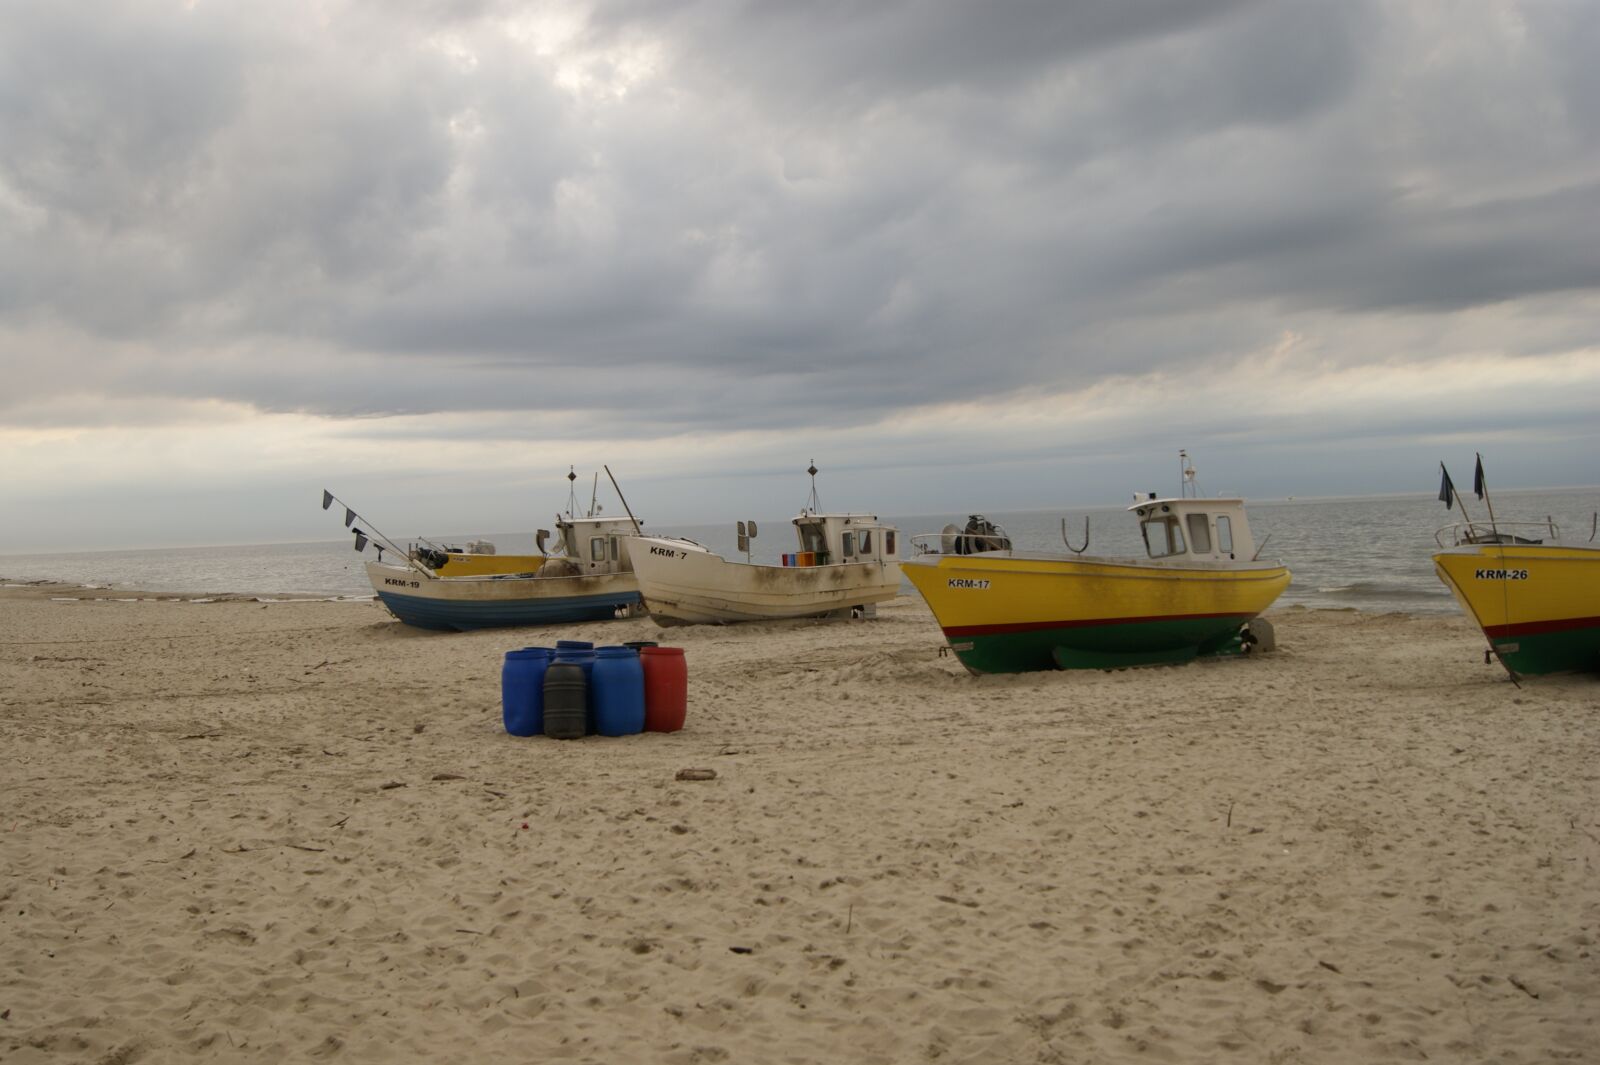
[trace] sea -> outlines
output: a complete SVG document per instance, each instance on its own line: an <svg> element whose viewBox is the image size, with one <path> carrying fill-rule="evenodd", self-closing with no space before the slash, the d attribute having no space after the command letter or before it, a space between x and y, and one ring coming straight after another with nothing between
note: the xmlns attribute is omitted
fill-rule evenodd
<svg viewBox="0 0 1600 1065"><path fill-rule="evenodd" d="M1435 575L1430 559L1436 531L1461 520L1461 509L1448 510L1434 496L1402 496L1249 500L1246 509L1260 558L1284 560L1292 571L1292 583L1276 604L1420 614L1454 612L1456 606ZM373 597L361 563L377 557L373 545L357 554L352 537L329 541L42 554L0 554L0 584L52 581L95 588L196 596L235 595L320 599ZM1144 557L1135 521L1124 505L986 514L1006 531L1017 549L1063 549L1063 526L1073 548L1082 546L1087 517L1090 555ZM1495 492L1493 500L1499 520L1552 520L1565 540L1590 541L1600 504L1600 488ZM781 554L796 549L789 517L759 521L748 555L738 550L735 523L645 527L653 535L684 536L726 557L777 565ZM910 555L913 535L936 534L950 524L965 525L969 513L880 516L901 529L901 555ZM471 532L427 537L434 544L460 546L471 540L488 540L499 553L535 553L534 534ZM1486 520L1483 503L1467 496L1472 519Z"/></svg>

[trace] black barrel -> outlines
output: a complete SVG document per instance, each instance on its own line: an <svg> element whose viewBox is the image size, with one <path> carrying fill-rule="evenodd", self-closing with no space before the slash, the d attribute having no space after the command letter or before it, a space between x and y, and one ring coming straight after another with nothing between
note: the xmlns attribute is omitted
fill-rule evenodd
<svg viewBox="0 0 1600 1065"><path fill-rule="evenodd" d="M545 673L543 693L544 701L543 727L545 736L558 739L581 739L586 733L586 712L587 686L583 668L576 662L558 660L550 664Z"/></svg>

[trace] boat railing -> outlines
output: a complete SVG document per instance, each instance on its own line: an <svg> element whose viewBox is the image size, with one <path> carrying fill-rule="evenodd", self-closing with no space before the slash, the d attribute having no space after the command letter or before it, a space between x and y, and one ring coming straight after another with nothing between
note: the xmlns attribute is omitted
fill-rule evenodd
<svg viewBox="0 0 1600 1065"><path fill-rule="evenodd" d="M1003 534L991 535L976 533L957 533L945 532L912 535L911 542L913 555L933 554L964 555L1001 552L1009 554L1012 546L1009 538Z"/></svg>
<svg viewBox="0 0 1600 1065"><path fill-rule="evenodd" d="M1436 543L1441 547L1505 544L1541 544L1548 540L1559 540L1561 536L1558 525L1549 517L1541 521L1509 521L1456 523L1440 527L1434 534Z"/></svg>

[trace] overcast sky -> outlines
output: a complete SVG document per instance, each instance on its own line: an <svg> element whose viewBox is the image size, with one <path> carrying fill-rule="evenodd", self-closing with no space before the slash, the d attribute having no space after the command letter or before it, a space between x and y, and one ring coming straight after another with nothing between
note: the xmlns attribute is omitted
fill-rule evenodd
<svg viewBox="0 0 1600 1065"><path fill-rule="evenodd" d="M337 538L345 533L318 505L324 486L397 535L531 529L565 501L568 465L585 477L609 463L634 509L652 525L789 515L805 501L811 460L825 507L902 514L1119 502L1134 488L1176 488L1176 450L1194 454L1206 489L1267 496L1431 491L1443 458L1464 484L1480 450L1498 486L1600 483L1600 3L1133 0L518 3L511 0L0 0L0 552Z"/></svg>

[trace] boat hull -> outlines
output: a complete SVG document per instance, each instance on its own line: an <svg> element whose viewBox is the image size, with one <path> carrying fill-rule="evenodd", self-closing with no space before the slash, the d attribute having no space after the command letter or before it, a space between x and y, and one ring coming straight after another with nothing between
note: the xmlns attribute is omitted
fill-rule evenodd
<svg viewBox="0 0 1600 1065"><path fill-rule="evenodd" d="M901 566L896 562L859 562L807 567L782 567L729 561L709 552L680 549L670 541L642 538L630 542L630 555L645 606L660 625L721 624L827 616L891 600L899 591Z"/></svg>
<svg viewBox="0 0 1600 1065"><path fill-rule="evenodd" d="M367 574L379 599L401 622L422 628L445 631L466 631L488 628L611 620L639 605L638 583L630 573L562 577L502 576L435 578L412 569L381 563L367 563Z"/></svg>
<svg viewBox="0 0 1600 1065"><path fill-rule="evenodd" d="M1288 569L1278 564L1210 565L1147 564L1134 560L1022 557L995 553L967 556L925 555L906 561L903 572L929 605L957 658L973 673L1007 673L1064 668L1105 668L1185 662L1199 656L1239 650L1241 629L1276 599L1291 581Z"/></svg>
<svg viewBox="0 0 1600 1065"><path fill-rule="evenodd" d="M1433 555L1436 574L1484 634L1492 650L1512 673L1533 675L1563 672L1600 672L1600 546L1577 545L1479 544L1450 548Z"/></svg>

